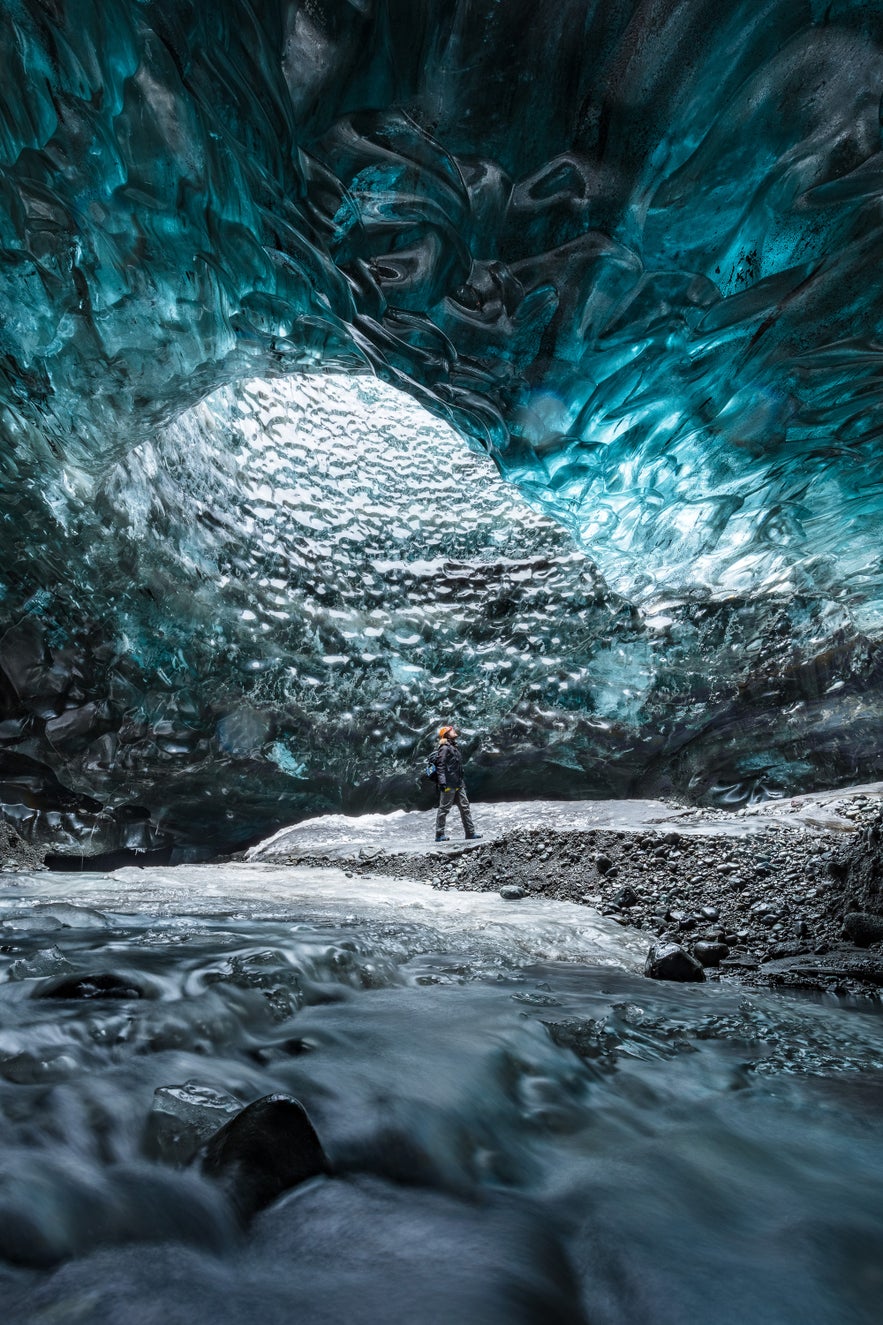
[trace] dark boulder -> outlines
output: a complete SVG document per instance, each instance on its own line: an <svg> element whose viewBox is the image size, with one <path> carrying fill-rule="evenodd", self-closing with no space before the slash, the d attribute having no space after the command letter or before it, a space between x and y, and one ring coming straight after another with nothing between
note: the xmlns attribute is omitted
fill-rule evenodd
<svg viewBox="0 0 883 1325"><path fill-rule="evenodd" d="M629 884L625 884L616 892L611 900L613 905L621 910L628 909L634 906L638 903L639 899L637 892Z"/></svg>
<svg viewBox="0 0 883 1325"><path fill-rule="evenodd" d="M330 1172L328 1161L311 1121L299 1101L284 1095L269 1095L250 1104L227 1123L209 1140L200 1153L201 1171L224 1187L241 1218L246 1220L287 1191L310 1178Z"/></svg>
<svg viewBox="0 0 883 1325"><path fill-rule="evenodd" d="M678 945L673 943L660 943L652 946L648 953L644 969L645 976L655 979L682 982L698 982L706 979L702 964Z"/></svg>
<svg viewBox="0 0 883 1325"><path fill-rule="evenodd" d="M721 961L728 957L730 952L728 945L722 942L700 941L693 946L693 956L705 967L717 967Z"/></svg>
<svg viewBox="0 0 883 1325"><path fill-rule="evenodd" d="M843 923L843 931L845 936L853 942L856 946L864 948L883 939L883 916L875 915L866 912L852 911L845 915Z"/></svg>
<svg viewBox="0 0 883 1325"><path fill-rule="evenodd" d="M109 973L95 973L65 978L44 986L35 992L35 997L62 1000L110 1000L139 999L145 996L143 991L129 979Z"/></svg>

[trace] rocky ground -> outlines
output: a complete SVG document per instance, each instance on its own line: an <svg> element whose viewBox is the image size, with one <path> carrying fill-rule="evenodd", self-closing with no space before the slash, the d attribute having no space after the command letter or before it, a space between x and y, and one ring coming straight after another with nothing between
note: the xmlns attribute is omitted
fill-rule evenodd
<svg viewBox="0 0 883 1325"><path fill-rule="evenodd" d="M883 888L883 820L878 796L853 795L832 807L860 831L846 835L841 831L796 829L781 825L738 837L683 828L635 833L624 831L513 831L501 839L467 847L453 842L436 852L405 854L363 849L348 859L301 855L288 857L291 864L344 867L355 872L422 879L435 887L497 891L513 904L531 895L590 904L622 925L646 931L649 949L677 945L693 959L678 978L732 980L751 985L800 988L880 999L883 994Z"/></svg>
<svg viewBox="0 0 883 1325"><path fill-rule="evenodd" d="M423 880L435 888L496 891L513 904L532 895L591 905L622 925L643 931L672 978L736 981L749 985L808 989L883 1000L883 797L846 791L840 800L828 801L815 826L759 822L758 832L736 832L732 813L691 810L675 826L663 823L653 829L603 828L568 831L560 827L513 829L487 842L465 844L455 838L442 846L403 851L361 846L349 855L300 852L274 857L274 863L343 868L355 874L379 874ZM10 825L0 822L0 871L41 869L44 852L24 841ZM763 811L739 811L748 817Z"/></svg>
<svg viewBox="0 0 883 1325"><path fill-rule="evenodd" d="M29 844L23 839L11 824L0 820L0 872L13 872L38 869L42 868L47 849Z"/></svg>

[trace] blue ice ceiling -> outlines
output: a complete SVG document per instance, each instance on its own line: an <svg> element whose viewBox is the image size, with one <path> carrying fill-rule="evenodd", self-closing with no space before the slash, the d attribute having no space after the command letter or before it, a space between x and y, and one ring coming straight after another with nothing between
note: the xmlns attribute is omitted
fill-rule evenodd
<svg viewBox="0 0 883 1325"><path fill-rule="evenodd" d="M670 789L736 799L880 770L878 677L881 333L883 5L677 0L433 3L427 1L3 0L0 17L0 411L6 632L1 643L7 805L22 805L35 832L57 810L60 838L76 842L104 815L104 844L188 837L169 805L226 788L231 839L303 810L340 804L362 782L379 801L402 794L402 778L440 706L462 709L485 750L488 793L520 792L539 760L563 791ZM266 532L241 511L243 485L207 479L206 464L226 473L247 382L288 380L278 402L320 455L316 371L374 374L452 424L530 502L576 538L603 618L591 615L563 569L532 631L563 673L553 697L512 633L490 629L480 594L463 617L451 681L435 685L432 661L382 633L373 663L350 644L327 650L332 608L299 564L295 542L234 614L225 561L249 567ZM484 494L473 503L488 529L455 555L421 523L427 553L482 567L493 559L486 502L506 504L515 561L535 556L528 506ZM359 667L372 669L373 755L353 758L346 687L359 691ZM342 406L330 385L323 399L345 435L371 436L367 396ZM347 524L357 519L342 468L322 489ZM180 476L182 427L212 499ZM467 693L484 665L498 678L498 696L484 705ZM435 630L430 583L421 590L411 634ZM345 583L353 562L334 539L325 570ZM385 526L390 563L418 554L401 546L399 516ZM549 524L547 552L556 568L576 555ZM297 502L308 508L310 459L302 455ZM192 811L201 841L217 830L211 812ZM319 616L309 648L289 628ZM247 710L245 751L226 738ZM438 427L439 475L455 442ZM292 679L254 690L266 667ZM308 675L323 701L301 706ZM146 511L137 557L128 533ZM495 485L487 467L472 475L476 489ZM336 715L331 743L317 712Z"/></svg>

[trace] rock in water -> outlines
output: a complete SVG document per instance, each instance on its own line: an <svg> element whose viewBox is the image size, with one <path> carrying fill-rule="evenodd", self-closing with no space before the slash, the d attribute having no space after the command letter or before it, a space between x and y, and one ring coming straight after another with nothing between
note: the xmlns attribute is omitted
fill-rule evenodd
<svg viewBox="0 0 883 1325"><path fill-rule="evenodd" d="M299 1101L281 1094L263 1097L246 1107L212 1137L201 1152L202 1172L221 1183L242 1219L247 1220L286 1191L310 1178L330 1172L330 1167L312 1123Z"/></svg>
<svg viewBox="0 0 883 1325"><path fill-rule="evenodd" d="M63 928L62 923L50 915L24 914L16 914L7 917L0 921L0 929L16 932L48 932Z"/></svg>
<svg viewBox="0 0 883 1325"><path fill-rule="evenodd" d="M139 999L144 996L143 992L134 982L111 973L96 973L66 978L44 986L35 993L34 997L64 1000L90 1000Z"/></svg>
<svg viewBox="0 0 883 1325"><path fill-rule="evenodd" d="M525 891L520 885L512 884L503 886L499 891L502 899L507 900L519 900L525 897Z"/></svg>
<svg viewBox="0 0 883 1325"><path fill-rule="evenodd" d="M844 935L859 947L867 947L874 943L883 940L883 916L876 915L865 912L849 912L844 916L843 929Z"/></svg>
<svg viewBox="0 0 883 1325"><path fill-rule="evenodd" d="M706 980L703 965L677 944L654 944L649 950L645 964L644 975L654 979L682 982L696 982Z"/></svg>
<svg viewBox="0 0 883 1325"><path fill-rule="evenodd" d="M150 1114L147 1121L144 1145L149 1157L174 1164L188 1164L194 1157L199 1147L207 1142L223 1124L242 1111L242 1103L233 1096L193 1081L182 1084L156 1088Z"/></svg>
<svg viewBox="0 0 883 1325"><path fill-rule="evenodd" d="M56 945L38 951L29 958L21 958L11 963L8 972L8 980L14 981L53 976L58 976L64 972L74 971L72 965Z"/></svg>

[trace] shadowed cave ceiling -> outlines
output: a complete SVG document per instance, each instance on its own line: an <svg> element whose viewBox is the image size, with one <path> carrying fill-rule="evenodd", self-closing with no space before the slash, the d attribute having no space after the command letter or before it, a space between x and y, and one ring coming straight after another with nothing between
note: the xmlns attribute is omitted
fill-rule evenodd
<svg viewBox="0 0 883 1325"><path fill-rule="evenodd" d="M417 805L416 760L441 719L463 725L476 797L672 794L726 805L883 774L880 601L883 182L883 4L789 0L561 0L448 0L2 0L0 115L0 804L22 834L63 854L172 848L176 858L234 846L309 813Z"/></svg>

